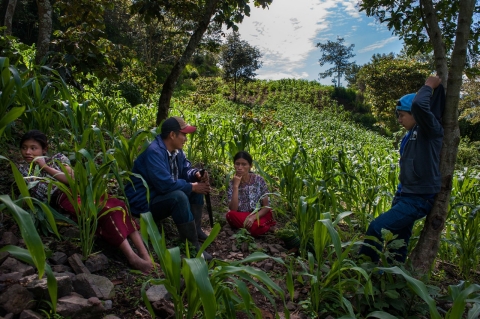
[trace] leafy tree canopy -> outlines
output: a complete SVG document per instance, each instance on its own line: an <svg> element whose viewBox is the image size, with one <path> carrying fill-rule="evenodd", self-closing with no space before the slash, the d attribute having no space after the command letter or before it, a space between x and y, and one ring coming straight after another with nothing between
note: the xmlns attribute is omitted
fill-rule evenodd
<svg viewBox="0 0 480 319"><path fill-rule="evenodd" d="M366 102L371 105L372 112L383 127L387 129L396 131L399 127L397 123L396 119L393 115L395 110L396 102L400 97L406 94L416 92L423 84L430 71L428 64L411 59L398 58L392 53L384 55L373 55L370 62L361 67L357 75L357 86L363 94Z"/></svg>
<svg viewBox="0 0 480 319"><path fill-rule="evenodd" d="M256 75L255 71L261 67L262 63L260 59L262 56L259 49L250 45L246 40L241 40L239 32L233 32L227 36L226 42L222 47L220 57L220 64L223 70L223 78L227 80L234 80L235 86L234 100L236 100L236 85L238 80L251 81Z"/></svg>
<svg viewBox="0 0 480 319"><path fill-rule="evenodd" d="M360 3L360 10L366 12L368 16L374 16L382 23L386 23L387 27L402 39L405 43L407 51L409 55L419 52L426 54L432 53L434 48L430 40L432 36L432 31L428 27L425 18L424 7L416 1L372 0L362 0ZM460 5L460 0L441 0L434 3L434 9L437 20L442 32L442 36L447 54L450 55L453 49L455 42L458 23L458 16ZM476 0L476 3L473 14L473 22L470 28L470 33L467 47L468 48L466 73L471 73L479 70L473 67L479 61L480 45L480 2Z"/></svg>
<svg viewBox="0 0 480 319"><path fill-rule="evenodd" d="M317 48L318 46L323 54L319 60L320 67L326 64L333 64L334 66L326 71L318 74L322 78L330 77L335 74L337 78L336 85L340 88L340 81L341 77L350 67L352 63L348 60L356 55L353 53L354 43L347 47L344 43L344 38L338 37L336 41L331 41L329 40L325 43L317 43ZM334 79L331 81L335 83Z"/></svg>
<svg viewBox="0 0 480 319"><path fill-rule="evenodd" d="M220 57L220 61L223 71L223 78L228 80L233 79L237 80L238 79L251 80L256 76L255 71L261 67L262 63L260 59L262 55L259 49L250 45L246 40L241 40L239 32L233 32L227 36L226 42L222 47Z"/></svg>

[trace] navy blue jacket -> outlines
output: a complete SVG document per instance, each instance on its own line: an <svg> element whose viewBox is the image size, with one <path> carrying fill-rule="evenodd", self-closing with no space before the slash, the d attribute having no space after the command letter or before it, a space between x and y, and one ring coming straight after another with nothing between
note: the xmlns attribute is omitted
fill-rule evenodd
<svg viewBox="0 0 480 319"><path fill-rule="evenodd" d="M185 194L190 195L192 188L191 182L197 182L195 175L199 169L192 168L190 163L186 158L182 150L180 150L176 158L179 172L177 181L172 180L169 162L169 154L165 145L159 134L144 152L140 154L134 162L132 173L141 175L148 186L150 201L158 195L163 195L176 190L182 190ZM149 211L149 205L147 199L147 188L143 185L143 181L135 176L131 176L132 183L126 183L125 191L132 213L136 215Z"/></svg>
<svg viewBox="0 0 480 319"><path fill-rule="evenodd" d="M439 167L442 144L444 132L441 122L441 115L443 111L445 98L443 86L440 86L436 89L434 95L432 88L428 86L423 86L417 93L412 103L411 112L417 124L411 130L408 141L405 145L400 162L400 181L402 189L402 193L417 194L435 194L440 191L441 183L441 176Z"/></svg>

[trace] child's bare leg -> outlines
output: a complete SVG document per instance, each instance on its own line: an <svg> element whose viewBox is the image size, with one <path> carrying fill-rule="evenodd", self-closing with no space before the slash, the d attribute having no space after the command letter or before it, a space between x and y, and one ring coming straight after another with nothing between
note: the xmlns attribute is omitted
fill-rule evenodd
<svg viewBox="0 0 480 319"><path fill-rule="evenodd" d="M120 245L119 247L120 249L126 257L132 267L139 270L144 273L149 273L151 270L153 266L150 260L148 261L141 258L134 252L127 239L125 239Z"/></svg>
<svg viewBox="0 0 480 319"><path fill-rule="evenodd" d="M138 255L144 260L152 262L150 256L138 231L135 231L129 235L129 237L132 241L138 252Z"/></svg>

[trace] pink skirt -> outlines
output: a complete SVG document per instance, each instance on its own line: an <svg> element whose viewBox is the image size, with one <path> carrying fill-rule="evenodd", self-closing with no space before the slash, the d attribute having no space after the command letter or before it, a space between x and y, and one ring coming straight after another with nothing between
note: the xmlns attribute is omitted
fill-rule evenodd
<svg viewBox="0 0 480 319"><path fill-rule="evenodd" d="M274 221L273 216L271 209L266 214L259 219L259 221L255 221L252 226L248 230L252 236L256 237L265 234L272 226L276 225L275 219ZM245 219L252 213L248 212L244 212L230 211L226 215L226 219L230 226L234 228L244 228Z"/></svg>

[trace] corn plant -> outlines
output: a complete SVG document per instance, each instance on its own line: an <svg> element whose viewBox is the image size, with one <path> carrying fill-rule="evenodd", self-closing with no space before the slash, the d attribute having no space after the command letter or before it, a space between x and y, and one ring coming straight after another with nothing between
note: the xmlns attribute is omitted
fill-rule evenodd
<svg viewBox="0 0 480 319"><path fill-rule="evenodd" d="M16 105L15 103L16 95L23 94L22 90L23 82L17 69L13 66L9 66L9 59L5 57L0 57L0 133L0 138L4 133L5 129L15 120L23 114L25 110L25 105Z"/></svg>
<svg viewBox="0 0 480 319"><path fill-rule="evenodd" d="M463 318L466 311L466 318L471 319L478 318L480 315L480 285L462 281L457 285L450 285L448 288L448 295L442 299L447 300L453 303L451 308L449 309L444 318L446 319ZM465 310L467 302L471 303L471 307L469 307L468 311Z"/></svg>
<svg viewBox="0 0 480 319"><path fill-rule="evenodd" d="M470 279L472 275L471 271L478 268L480 257L480 231L479 227L480 223L480 206L475 206L471 204L465 204L459 203L453 207L456 222L453 226L455 233L453 240L450 241L457 247L459 260L458 261L460 272L465 278ZM466 213L461 213L461 211L466 211Z"/></svg>
<svg viewBox="0 0 480 319"><path fill-rule="evenodd" d="M297 280L301 283L305 284L303 277L310 279L306 282L310 285L310 299L308 304L315 316L321 316L322 314L334 311L338 313L340 307L349 314L344 318L356 318L353 308L349 300L343 296L347 294L352 294L357 291L361 291L366 295L370 295L374 292L372 286L369 276L365 270L355 265L348 257L354 243L352 242L342 245L339 235L335 228L341 220L350 214L350 212L346 212L338 215L334 222L332 222L330 213L321 214L320 219L315 222L314 236L314 254L309 252L306 260L299 258L298 262L302 269L297 276ZM351 275L355 273L358 275Z"/></svg>
<svg viewBox="0 0 480 319"><path fill-rule="evenodd" d="M140 130L136 132L128 139L120 135L116 136L109 132L107 133L113 141L114 148L108 151L112 153L114 158L115 158L120 169L124 171L131 172L133 168L133 163L136 158L148 145L148 142L155 137L153 133L144 130Z"/></svg>
<svg viewBox="0 0 480 319"><path fill-rule="evenodd" d="M3 205L0 205L0 212L6 208L10 213L19 227L22 236L28 249L25 249L11 245L7 245L1 248L0 249L1 252L7 252L18 259L36 267L39 278L42 278L45 273L47 276L47 286L52 303L52 307L54 312L56 311L57 297L57 282L50 267L46 261L47 257L46 256L44 247L40 237L35 227L32 219L29 213L25 211L22 207L17 205L8 195L0 195L0 201ZM26 190L26 186L20 183L21 186L25 186L23 190L24 192ZM56 230L53 222L52 227ZM59 236L58 232L55 233Z"/></svg>
<svg viewBox="0 0 480 319"><path fill-rule="evenodd" d="M149 211L141 215L141 235L146 244L150 240L157 255L162 269L165 275L165 279L150 279L142 285L142 296L153 318L154 313L146 294L146 286L151 285L164 285L171 297L174 305L176 318L192 318L201 310L205 318L216 318L219 314L223 317L230 318L236 318L236 311L244 311L250 318L253 311L256 318L261 318L261 312L255 304L245 283L246 282L258 289L275 306L275 297L279 297L284 301L284 294L281 288L277 285L263 272L243 264L249 262L259 261L270 257L262 253L256 253L251 255L244 260L230 263L214 260L209 265L200 257L202 252L214 239L220 231L220 225L216 224L195 258L189 258L188 254L186 259L181 260L179 247L167 249L164 236L160 234L151 214ZM182 276L186 285L182 289L181 282ZM283 264L281 259L273 259ZM289 317L288 309L285 316Z"/></svg>
<svg viewBox="0 0 480 319"><path fill-rule="evenodd" d="M430 314L430 318L435 319L440 319L441 317L436 307L435 300L431 297L427 288L423 282L419 280L414 278L403 271L403 270L396 266L388 268L386 267L380 267L376 269L385 273L385 274L394 275L398 275L403 277L407 283L407 286L419 297L428 305L429 312ZM391 283L393 283L393 279L390 279Z"/></svg>
<svg viewBox="0 0 480 319"><path fill-rule="evenodd" d="M115 133L117 129L122 129L122 124L126 124L129 122L128 120L120 122L119 119L123 112L127 110L131 107L124 98L119 97L118 95L113 97L104 95L100 91L100 94L92 93L91 102L93 108L98 108L98 111L96 119L96 125L99 127L112 133Z"/></svg>
<svg viewBox="0 0 480 319"><path fill-rule="evenodd" d="M113 161L108 161L97 167L94 157L87 150L83 149L76 153L77 160L74 167L73 165L74 179L62 165L62 168L68 180L68 186L58 182L56 184L59 188L67 197L74 209L76 216L80 234L80 244L83 256L86 258L91 254L94 242L94 238L97 228L98 219L112 210L119 209L114 207L100 214L105 205L108 195L107 191L109 175Z"/></svg>

